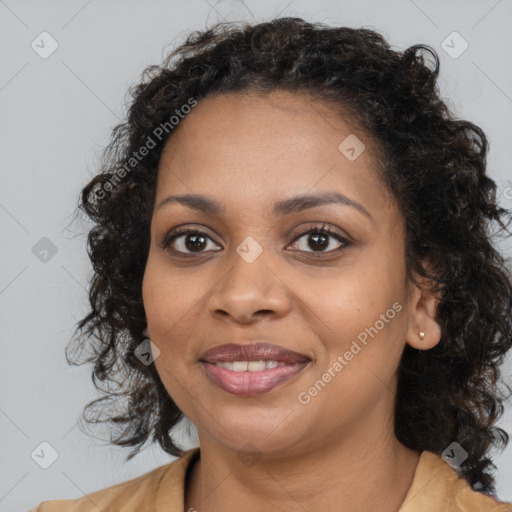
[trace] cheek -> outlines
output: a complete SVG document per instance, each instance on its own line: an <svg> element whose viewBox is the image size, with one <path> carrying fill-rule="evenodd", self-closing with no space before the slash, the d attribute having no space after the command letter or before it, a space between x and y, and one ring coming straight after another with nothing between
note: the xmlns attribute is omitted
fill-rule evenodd
<svg viewBox="0 0 512 512"><path fill-rule="evenodd" d="M210 282L208 276L195 274L179 269L170 269L159 255L153 258L150 253L147 264L143 282L143 298L147 321L150 328L151 340L160 348L160 355L155 362L157 369L168 389L175 389L178 384L174 379L180 381L188 379L197 362L199 347L197 342L209 335L199 317L204 307L204 299L215 281Z"/></svg>
<svg viewBox="0 0 512 512"><path fill-rule="evenodd" d="M381 258L376 254L369 254L360 258L355 262L340 268L338 275L325 278L308 279L299 283L302 288L306 287L308 291L304 312L315 327L316 334L321 341L325 352L319 357L319 367L331 366L338 357L342 357L343 373L357 377L356 373L374 371L387 380L395 370L404 345L407 326L407 318L405 304L405 282L402 277L403 270L399 257L381 253Z"/></svg>
<svg viewBox="0 0 512 512"><path fill-rule="evenodd" d="M200 283L196 283L192 276L183 277L179 270L171 270L160 255L154 256L150 253L147 263L142 288L144 306L148 323L151 327L152 335L167 338L172 334L173 328L179 328L182 321L186 321L187 314L191 312L201 293L205 294L206 288L202 290Z"/></svg>

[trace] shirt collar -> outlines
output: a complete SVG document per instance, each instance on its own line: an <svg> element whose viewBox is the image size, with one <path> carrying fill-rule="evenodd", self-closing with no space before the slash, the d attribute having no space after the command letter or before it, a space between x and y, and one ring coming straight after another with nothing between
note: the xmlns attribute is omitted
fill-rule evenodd
<svg viewBox="0 0 512 512"><path fill-rule="evenodd" d="M454 469L440 456L433 452L423 451L420 456L413 478L412 483L398 512L423 512L433 510L439 511L446 510L463 510L469 512L479 512L483 511L496 512L511 512L510 504L501 502L481 493L474 491L466 480L458 476ZM169 467L163 475L157 498L157 510L167 510L175 512L184 512L185 486L187 471L200 458L200 447L187 450L182 457L170 463Z"/></svg>

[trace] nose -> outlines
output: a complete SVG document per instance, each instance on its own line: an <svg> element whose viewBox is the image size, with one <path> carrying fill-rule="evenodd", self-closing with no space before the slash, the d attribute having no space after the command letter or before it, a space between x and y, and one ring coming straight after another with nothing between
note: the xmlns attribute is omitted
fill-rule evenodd
<svg viewBox="0 0 512 512"><path fill-rule="evenodd" d="M230 319L235 322L245 324L252 323L263 317L279 318L285 316L291 309L290 291L279 271L264 255L265 251L254 261L249 263L235 252L232 265L213 289L209 299L209 311L220 319Z"/></svg>

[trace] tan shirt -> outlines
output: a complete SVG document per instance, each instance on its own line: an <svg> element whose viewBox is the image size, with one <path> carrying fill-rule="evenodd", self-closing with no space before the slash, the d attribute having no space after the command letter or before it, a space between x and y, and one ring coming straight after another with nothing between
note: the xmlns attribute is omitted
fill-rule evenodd
<svg viewBox="0 0 512 512"><path fill-rule="evenodd" d="M133 479L89 494L81 498L70 500L58 500L44 501L29 512L184 512L184 497L186 472L199 457L199 447L186 452L182 457ZM441 456L424 450L421 455L409 490L399 512L512 512L512 503L499 502L488 496L472 490L467 481L459 477L449 464Z"/></svg>

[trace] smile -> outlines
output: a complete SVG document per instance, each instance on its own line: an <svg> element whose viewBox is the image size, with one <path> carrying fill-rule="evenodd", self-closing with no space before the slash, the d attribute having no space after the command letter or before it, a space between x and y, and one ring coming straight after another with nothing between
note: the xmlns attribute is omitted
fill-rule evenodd
<svg viewBox="0 0 512 512"><path fill-rule="evenodd" d="M289 381L298 375L305 367L309 365L310 361L306 361L297 363L289 363L279 362L272 360L262 361L241 361L209 363L203 361L201 363L210 381L225 391L234 395L248 397L258 395L269 392L279 385Z"/></svg>

